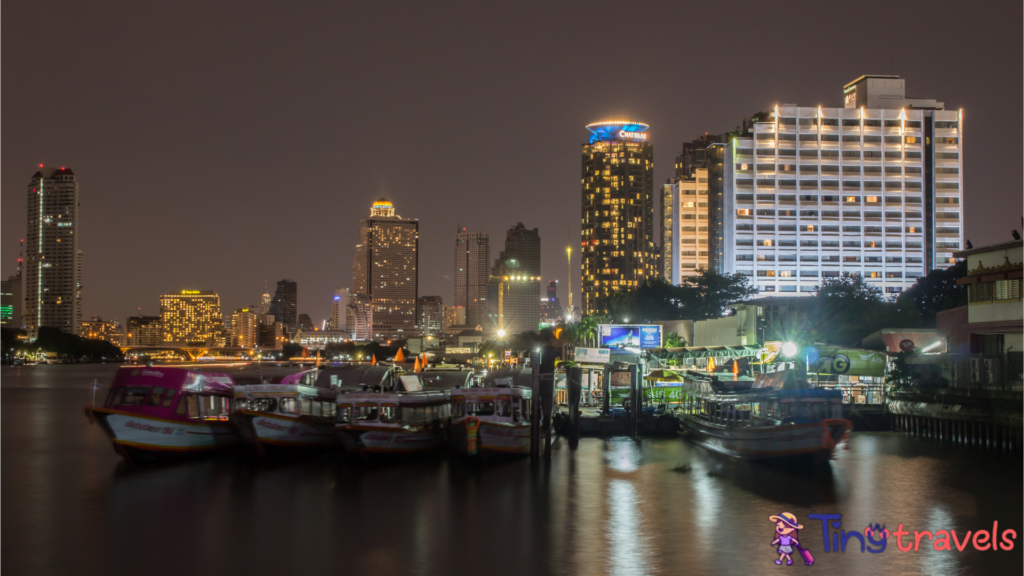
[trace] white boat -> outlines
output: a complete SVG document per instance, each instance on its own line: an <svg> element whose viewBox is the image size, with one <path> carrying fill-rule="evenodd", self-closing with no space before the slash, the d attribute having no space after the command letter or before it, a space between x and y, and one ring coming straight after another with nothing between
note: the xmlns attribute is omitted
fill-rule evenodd
<svg viewBox="0 0 1024 576"><path fill-rule="evenodd" d="M278 382L240 385L235 386L235 410L232 415L232 421L245 441L254 446L260 455L264 455L268 447L278 450L324 448L336 445L334 430L336 390L326 386L317 385L317 370L313 369L286 376Z"/></svg>
<svg viewBox="0 0 1024 576"><path fill-rule="evenodd" d="M465 454L494 454L527 455L530 450L530 416L532 391L528 388L519 386L500 386L485 388L456 388L451 391L452 438L456 451Z"/></svg>

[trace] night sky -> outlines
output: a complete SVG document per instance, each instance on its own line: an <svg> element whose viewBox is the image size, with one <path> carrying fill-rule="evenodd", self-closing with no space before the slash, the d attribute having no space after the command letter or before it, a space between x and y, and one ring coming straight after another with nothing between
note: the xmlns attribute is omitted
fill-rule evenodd
<svg viewBox="0 0 1024 576"><path fill-rule="evenodd" d="M223 311L257 303L265 285L286 277L298 281L299 307L318 323L328 316L334 287L350 285L359 221L381 195L393 201L400 215L420 219L420 295L440 295L451 304L454 235L458 226L490 232L493 257L502 248L505 230L519 221L541 230L543 279L559 279L564 299L566 227L578 247L580 222L580 146L587 140L586 124L616 116L650 123L658 183L670 178L682 141L736 127L744 117L778 103L842 107L842 85L864 74L896 73L906 79L908 96L939 99L950 109L964 108L965 235L975 246L1009 240L1022 215L1022 7L1020 2L772 2L665 2L660 9L634 2L507 4L476 2L440 7L425 3L199 2L4 2L2 24L2 275L12 274L26 225L26 185L39 163L74 169L81 187L80 248L85 251L83 315L109 318L158 313L158 294L183 288L219 291ZM579 260L574 257L574 292L579 295Z"/></svg>

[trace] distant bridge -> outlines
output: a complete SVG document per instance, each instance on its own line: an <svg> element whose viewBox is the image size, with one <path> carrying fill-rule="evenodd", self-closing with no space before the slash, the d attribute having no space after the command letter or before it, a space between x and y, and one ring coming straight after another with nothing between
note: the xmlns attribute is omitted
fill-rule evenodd
<svg viewBox="0 0 1024 576"><path fill-rule="evenodd" d="M244 354L249 356L254 352L266 354L280 352L280 349L273 349L230 347L179 345L162 345L158 346L118 346L125 355L132 353L163 352L180 352L188 356L190 360L216 353L227 356L240 357Z"/></svg>

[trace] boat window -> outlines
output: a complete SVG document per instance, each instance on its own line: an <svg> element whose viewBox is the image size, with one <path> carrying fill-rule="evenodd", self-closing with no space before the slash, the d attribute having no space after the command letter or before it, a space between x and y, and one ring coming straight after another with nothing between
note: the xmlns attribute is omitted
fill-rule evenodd
<svg viewBox="0 0 1024 576"><path fill-rule="evenodd" d="M177 391L169 389L166 392L163 402L163 407L170 407Z"/></svg>
<svg viewBox="0 0 1024 576"><path fill-rule="evenodd" d="M352 404L343 404L337 405L337 412L336 421L339 423L346 424L351 421L352 413Z"/></svg>
<svg viewBox="0 0 1024 576"><path fill-rule="evenodd" d="M486 400L481 398L471 398L467 400L466 409L466 414L477 416L489 416L494 415L494 402L490 400Z"/></svg>
<svg viewBox="0 0 1024 576"><path fill-rule="evenodd" d="M301 408L301 415L308 415L312 413L311 399L307 397L299 397L299 404Z"/></svg>
<svg viewBox="0 0 1024 576"><path fill-rule="evenodd" d="M194 395L191 394L187 395L188 416L191 418L200 418L199 402L198 397Z"/></svg>
<svg viewBox="0 0 1024 576"><path fill-rule="evenodd" d="M528 411L528 401L524 398L514 398L512 401L512 414L513 422L527 421L525 415Z"/></svg>
<svg viewBox="0 0 1024 576"><path fill-rule="evenodd" d="M175 410L175 414L180 415L184 415L186 410L187 400L186 402L187 395L184 393L178 396L179 399L176 406Z"/></svg>
<svg viewBox="0 0 1024 576"><path fill-rule="evenodd" d="M452 399L451 408L451 414L453 418L459 418L463 416L464 412L465 398L461 396L457 396Z"/></svg>
<svg viewBox="0 0 1024 576"><path fill-rule="evenodd" d="M399 422L399 415L397 407L395 404L382 404L380 408L379 420L383 423L395 423Z"/></svg>
<svg viewBox="0 0 1024 576"><path fill-rule="evenodd" d="M529 423L531 418L531 410L532 412L531 399L529 398L520 398L520 410L521 414L522 422Z"/></svg>
<svg viewBox="0 0 1024 576"><path fill-rule="evenodd" d="M353 408L353 419L357 421L376 421L378 417L378 410L376 404L363 404L361 403Z"/></svg>
<svg viewBox="0 0 1024 576"><path fill-rule="evenodd" d="M129 406L137 406L143 404L149 390L147 387L128 387L123 388L124 392L123 396L120 399L120 405Z"/></svg>
<svg viewBox="0 0 1024 576"><path fill-rule="evenodd" d="M422 411L413 406L406 405L401 407L402 422L406 424L415 424L419 423Z"/></svg>
<svg viewBox="0 0 1024 576"><path fill-rule="evenodd" d="M218 419L226 417L229 411L228 406L228 398L217 396L201 396L205 417L209 419Z"/></svg>
<svg viewBox="0 0 1024 576"><path fill-rule="evenodd" d="M119 400L117 397L119 392L123 391L123 387L118 389L111 389L108 393L108 395L105 403L105 407L110 407L115 404L115 400Z"/></svg>
<svg viewBox="0 0 1024 576"><path fill-rule="evenodd" d="M322 403L323 417L330 419L334 419L336 415L336 406L335 402L331 401L321 401Z"/></svg>
<svg viewBox="0 0 1024 576"><path fill-rule="evenodd" d="M281 398L279 401L279 409L280 413L285 414L298 414L298 402L296 398Z"/></svg>
<svg viewBox="0 0 1024 576"><path fill-rule="evenodd" d="M246 402L249 410L264 412L276 412L278 408L278 400L275 398L259 398Z"/></svg>
<svg viewBox="0 0 1024 576"><path fill-rule="evenodd" d="M511 396L503 395L497 397L496 404L496 415L500 417L509 417L512 415L511 410Z"/></svg>
<svg viewBox="0 0 1024 576"><path fill-rule="evenodd" d="M160 402L164 389L163 387L153 386L152 390L148 400L148 404L152 406L159 406Z"/></svg>

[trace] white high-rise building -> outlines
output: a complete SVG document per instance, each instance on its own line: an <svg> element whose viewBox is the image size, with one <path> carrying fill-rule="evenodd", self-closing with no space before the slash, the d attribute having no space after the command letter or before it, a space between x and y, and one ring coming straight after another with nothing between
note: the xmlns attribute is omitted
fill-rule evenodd
<svg viewBox="0 0 1024 576"><path fill-rule="evenodd" d="M786 104L776 107L768 117L745 124L743 135L719 146L724 146L723 192L711 197L711 211L722 218L711 217L708 237L720 239L720 246L712 250L710 265L719 272L747 274L763 296L770 293L815 293L823 278L840 276L843 272L858 273L890 295L903 291L931 270L949 266L962 244L962 112L945 110L942 102L905 98L904 81L896 76L864 76L845 86L845 108L802 107Z"/></svg>
<svg viewBox="0 0 1024 576"><path fill-rule="evenodd" d="M700 270L709 266L708 227L709 198L708 193L708 171L705 167L696 170L694 176L689 178L676 178L662 187L661 237L663 270L664 278L674 284L679 284L683 277L699 274Z"/></svg>

